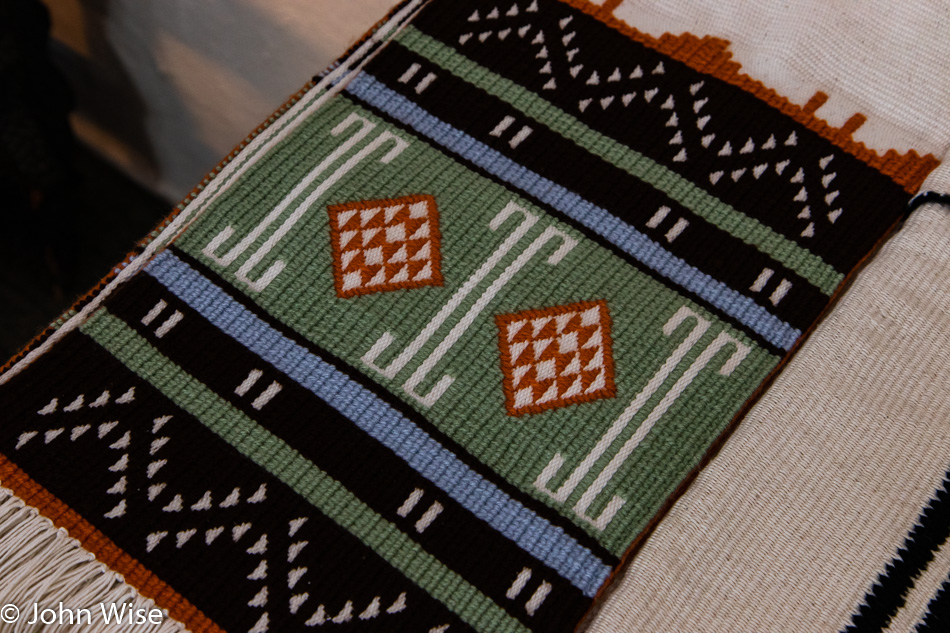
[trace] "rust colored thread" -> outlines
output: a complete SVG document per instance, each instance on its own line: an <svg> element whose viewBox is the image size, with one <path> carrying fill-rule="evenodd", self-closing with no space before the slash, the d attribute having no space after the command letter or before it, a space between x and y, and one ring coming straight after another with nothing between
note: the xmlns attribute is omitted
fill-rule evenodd
<svg viewBox="0 0 950 633"><path fill-rule="evenodd" d="M36 508L44 516L51 520L56 527L64 529L86 549L95 555L98 560L114 571L122 575L127 583L136 588L142 596L152 599L159 607L167 609L169 616L182 623L193 633L225 633L222 629L182 596L85 520L75 511L36 482L5 456L0 453L0 481L26 503Z"/></svg>
<svg viewBox="0 0 950 633"><path fill-rule="evenodd" d="M856 113L846 121L840 129L840 133L850 138L856 130L859 128L866 122L867 118L866 116L860 113Z"/></svg>
<svg viewBox="0 0 950 633"><path fill-rule="evenodd" d="M602 15L607 16L611 15L616 8L624 1L622 0L606 0L600 8Z"/></svg>
<svg viewBox="0 0 950 633"><path fill-rule="evenodd" d="M809 115L813 115L820 107L826 103L829 98L827 94L821 91L816 92L802 108L803 112Z"/></svg>
<svg viewBox="0 0 950 633"><path fill-rule="evenodd" d="M611 0L601 7L583 0L559 0L592 16L637 42L664 54L694 69L729 83L751 94L890 178L909 193L916 193L929 173L941 163L932 153L922 156L912 149L903 155L892 149L881 155L851 137L847 127L835 128L806 110L808 104L804 107L793 103L759 81L741 73L741 64L732 59L728 41L710 36L700 37L687 33L677 36L667 33L657 38L637 30L604 10L607 5L615 6ZM857 114L849 122L860 116L866 119L864 115Z"/></svg>

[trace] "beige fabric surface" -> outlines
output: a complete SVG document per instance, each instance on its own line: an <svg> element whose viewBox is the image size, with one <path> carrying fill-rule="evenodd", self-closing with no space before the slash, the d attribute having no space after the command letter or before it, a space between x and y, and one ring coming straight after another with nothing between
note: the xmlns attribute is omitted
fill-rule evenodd
<svg viewBox="0 0 950 633"><path fill-rule="evenodd" d="M615 17L652 36L689 32L700 37L708 35L728 40L735 60L742 65L742 71L801 106L819 89L830 97L815 113L834 126L840 126L857 111L869 117L853 138L880 152L892 148L902 152L910 149L942 156L950 151L950 36L950 4L944 0L817 0L740 2L717 0L624 0L612 11Z"/></svg>
<svg viewBox="0 0 950 633"><path fill-rule="evenodd" d="M919 209L860 274L845 295L664 520L615 584L589 629L597 633L649 632L838 631L844 628L913 525L950 466L950 208L931 205ZM743 72L801 105L820 89L830 96L815 114L838 126L856 111L869 117L853 137L877 150L914 148L946 159L950 140L950 39L935 36L950 29L950 3L925 0L903 3L885 1L723 3L710 0L622 0L613 10L614 16L651 35L689 33L726 39ZM950 569L950 554L944 546L908 596L907 605L892 621L890 631L911 631ZM932 174L922 191L950 192L950 168L945 165Z"/></svg>
<svg viewBox="0 0 950 633"><path fill-rule="evenodd" d="M716 459L703 471L630 564L589 629L595 633L646 632L838 631L845 627L869 588L900 546L950 464L950 209L928 204L914 212L902 230L886 244L738 428ZM939 554L928 573L935 578L946 578L950 561ZM945 187L948 174L944 165L923 188ZM920 609L932 593L915 597L909 609ZM918 617L898 616L913 623Z"/></svg>

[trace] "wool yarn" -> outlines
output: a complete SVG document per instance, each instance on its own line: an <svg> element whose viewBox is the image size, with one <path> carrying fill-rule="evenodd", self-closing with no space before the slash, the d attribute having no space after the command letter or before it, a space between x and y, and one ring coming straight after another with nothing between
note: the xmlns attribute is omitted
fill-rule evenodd
<svg viewBox="0 0 950 633"><path fill-rule="evenodd" d="M0 374L0 482L123 578L133 590L189 630L262 632L326 626L408 631L572 631L592 613L604 622L638 612L614 572L634 552L654 543L646 538L736 427L750 407L787 363L861 265L901 222L915 193L940 161L911 149L878 151L853 138L868 118L861 112L834 126L815 115L829 95L818 90L801 106L743 73L724 41L687 33L653 38L616 18L617 3L546 0L409 0L249 137L110 278ZM609 586L616 590L594 613L595 598Z"/></svg>

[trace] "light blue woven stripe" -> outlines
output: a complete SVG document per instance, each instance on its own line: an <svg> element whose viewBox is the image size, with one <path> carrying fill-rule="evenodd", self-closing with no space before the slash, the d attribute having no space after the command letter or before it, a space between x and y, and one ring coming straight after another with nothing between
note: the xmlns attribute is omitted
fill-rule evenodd
<svg viewBox="0 0 950 633"><path fill-rule="evenodd" d="M610 567L567 533L513 499L473 470L441 444L370 391L336 368L280 333L169 251L163 251L144 269L171 292L228 335L354 422L361 429L394 452L415 470L480 519L514 542L527 553L556 571L588 597L593 597L611 571Z"/></svg>
<svg viewBox="0 0 950 633"><path fill-rule="evenodd" d="M679 286L693 293L758 334L778 348L788 350L801 335L801 331L772 314L749 298L680 259L621 219L550 180L541 176L430 114L420 106L382 84L364 71L346 86L347 92L384 112L461 157L536 198L600 235L648 267Z"/></svg>

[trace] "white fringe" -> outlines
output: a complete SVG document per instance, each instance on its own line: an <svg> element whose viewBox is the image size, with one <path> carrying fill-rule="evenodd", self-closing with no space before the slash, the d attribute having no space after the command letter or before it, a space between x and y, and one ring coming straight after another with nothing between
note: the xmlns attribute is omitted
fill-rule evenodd
<svg viewBox="0 0 950 633"><path fill-rule="evenodd" d="M129 624L127 618L124 625L103 623L100 604L132 604L132 608L150 610L157 607L152 600L143 597L118 574L107 568L62 529L57 528L34 508L27 505L8 489L0 487L0 617L4 605L14 604L21 611L17 623L0 623L0 633L42 632L47 633L180 633L187 630L181 623L166 617L161 624ZM92 623L88 624L84 615L81 625L62 623L27 625L33 617L33 604L52 609L58 614L60 602L67 609L88 608L92 615Z"/></svg>

